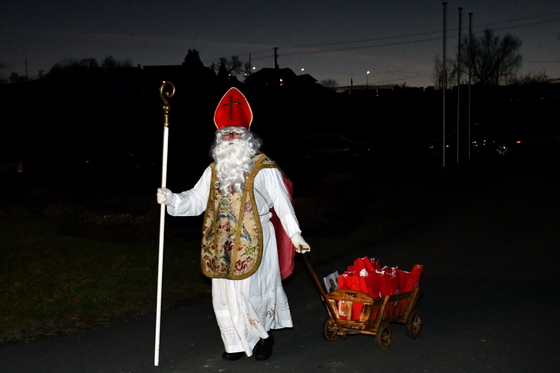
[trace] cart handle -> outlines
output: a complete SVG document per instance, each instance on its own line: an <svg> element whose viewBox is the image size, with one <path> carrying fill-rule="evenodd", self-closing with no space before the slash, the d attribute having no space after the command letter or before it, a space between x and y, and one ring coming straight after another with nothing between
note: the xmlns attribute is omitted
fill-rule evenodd
<svg viewBox="0 0 560 373"><path fill-rule="evenodd" d="M322 286L308 258L308 254L302 254L303 260L305 264L308 269L313 281L321 296L324 304L325 304L330 314L331 318L336 319L336 312L331 303L327 299L327 295Z"/></svg>

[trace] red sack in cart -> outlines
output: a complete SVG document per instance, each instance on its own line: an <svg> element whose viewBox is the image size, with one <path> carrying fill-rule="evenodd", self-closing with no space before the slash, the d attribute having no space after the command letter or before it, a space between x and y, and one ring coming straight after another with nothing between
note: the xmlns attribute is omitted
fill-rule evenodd
<svg viewBox="0 0 560 373"><path fill-rule="evenodd" d="M381 268L379 262L379 260L375 259L371 259L366 256L366 257L355 259L354 264L348 267L347 271L350 272L360 273L360 271L364 269L368 271L368 273L376 270Z"/></svg>
<svg viewBox="0 0 560 373"><path fill-rule="evenodd" d="M354 271L350 272L347 271L343 273L345 274L339 275L338 285L338 289L345 290L355 290L362 291L360 290L361 288L359 282L360 281L359 276L355 275Z"/></svg>
<svg viewBox="0 0 560 373"><path fill-rule="evenodd" d="M356 290L376 298L375 293L370 285L371 281L371 274L375 274L376 270L380 268L379 261L380 260L372 259L365 257L356 259L353 265L349 266L346 272L343 273L339 278L339 289ZM363 308L363 303L358 302L354 302L352 306L352 320L358 320ZM343 301L341 301L338 306L340 316L345 312L345 305Z"/></svg>
<svg viewBox="0 0 560 373"><path fill-rule="evenodd" d="M375 298L381 298L387 295L393 295L398 288L398 279L395 272L394 268L388 267L384 267L383 269L375 271L369 275L367 279L368 285L371 293L369 295Z"/></svg>
<svg viewBox="0 0 560 373"><path fill-rule="evenodd" d="M404 271L397 268L396 273L399 278L399 289L401 293L408 292L413 290L419 286L420 277L422 272L423 266L416 264L410 272Z"/></svg>
<svg viewBox="0 0 560 373"><path fill-rule="evenodd" d="M365 278L353 271L351 272L347 271L343 274L339 275L339 279L338 288L342 290L354 290L362 292L368 294L369 289L368 289ZM358 320L361 312L363 308L363 303L355 302L352 305L352 320ZM340 301L338 305L339 314L342 318L346 318L345 307L345 301Z"/></svg>

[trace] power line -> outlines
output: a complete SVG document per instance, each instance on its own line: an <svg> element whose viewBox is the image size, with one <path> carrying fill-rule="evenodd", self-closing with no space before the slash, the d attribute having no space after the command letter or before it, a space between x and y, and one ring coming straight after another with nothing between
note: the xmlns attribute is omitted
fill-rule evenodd
<svg viewBox="0 0 560 373"><path fill-rule="evenodd" d="M546 23L550 22L559 21L560 19L560 18L556 18L554 19L546 20L535 22L527 23L525 24L512 26L499 28L493 30L501 30L517 28L531 26L533 25ZM486 28L488 26L477 26L477 28L485 27ZM494 23L497 24L499 23ZM488 24L491 25L493 24Z"/></svg>
<svg viewBox="0 0 560 373"><path fill-rule="evenodd" d="M420 33L408 34L395 36L374 38L340 42L324 43L302 45L290 46L286 46L280 47L285 49L292 48L301 48L316 47L333 45L348 44L356 43L377 41L395 39L424 36L427 35L441 34L440 30L436 31L432 31ZM521 18L505 21L496 22L483 25L476 27L481 28L499 24L515 22L528 19L539 18L553 15L560 14L560 12L547 13L549 14L527 17ZM525 25L513 26L510 28L517 27L522 27L535 24L550 22L557 20L558 19L547 20L531 23ZM422 39L417 41L433 40L431 39ZM456 28L449 31L458 31L458 29ZM450 37L454 37L452 34Z"/></svg>
<svg viewBox="0 0 560 373"><path fill-rule="evenodd" d="M236 55L239 57L248 56L250 55L253 56L254 54L267 53L273 53L274 48L268 48L266 49L262 49L255 51L240 54ZM204 60L208 63L218 62L223 56L222 57L211 59ZM255 58L258 60L258 59L262 59L263 57L259 58ZM268 58L269 56L265 57Z"/></svg>
<svg viewBox="0 0 560 373"><path fill-rule="evenodd" d="M496 22L487 24L482 27L484 27L489 26L506 23L510 23L520 21L531 19L544 17L556 15L560 14L560 12L552 12L554 13L550 13L542 15L533 16L520 18L511 20ZM543 21L545 22L549 22L548 19L547 21ZM552 21L554 20L549 20Z"/></svg>
<svg viewBox="0 0 560 373"><path fill-rule="evenodd" d="M291 56L346 51L351 50L376 48L440 40L441 30L410 34L346 41L326 43L305 44L279 47L283 50L313 48L374 42L373 44L352 46L337 48L323 48L315 50L295 51L294 52L282 53L282 56ZM560 12L553 12L545 14L525 17L503 21L488 23L473 27L477 30L486 29L490 26L508 24L536 19L544 17L557 16ZM238 56L247 56L251 55L252 60L260 60L272 58L274 48L264 49L241 54ZM516 25L506 26L493 30L498 30L511 29L558 21L560 17L555 18L535 21ZM388 40L399 39L425 37L423 36L438 35L433 37L427 37L418 39L397 41L388 43L374 44L377 42ZM449 30L453 32L448 34L447 38L453 38L457 36L452 33L458 31L458 28ZM271 54L266 56L256 57L253 55L267 52ZM555 63L560 61L526 61L530 62ZM211 62L219 61L219 59L210 60ZM396 80L386 81L391 82Z"/></svg>
<svg viewBox="0 0 560 373"><path fill-rule="evenodd" d="M321 43L290 46L284 46L280 49L294 49L327 46L349 44L373 42L387 40L395 39L410 38L430 35L440 35L441 31L433 31L418 33L401 35L389 37L384 37L340 42L326 43ZM312 54L330 52L349 50L373 48L421 42L431 41L440 39L440 36L436 37L404 41L399 41L391 43L350 47L334 49L324 49L312 51L308 51L285 53L282 55L289 56L307 54ZM475 29L484 29L490 26L508 23L512 23L532 19L552 16L560 14L560 12L553 12L547 14L532 16L497 22L489 23L477 26L475 26ZM557 21L560 20L560 18L553 18L553 19L537 21L519 25L514 25L497 29L499 30L523 27L539 24ZM452 38L456 36L452 33L447 37ZM456 28L449 31L455 32L459 30Z"/></svg>
<svg viewBox="0 0 560 373"><path fill-rule="evenodd" d="M557 61L550 60L552 61L522 61L525 63L560 63L560 60L555 60Z"/></svg>
<svg viewBox="0 0 560 373"><path fill-rule="evenodd" d="M360 49L373 48L398 45L429 41L438 40L442 39L439 37L432 37L434 38L429 38L417 40L405 41L389 43L372 45L362 46L358 46L342 48L334 49L323 50L309 51L296 52L288 53L284 53L284 56L289 56L305 54L311 54L331 52Z"/></svg>
<svg viewBox="0 0 560 373"><path fill-rule="evenodd" d="M335 49L324 49L312 51L304 51L300 52L284 53L285 56L322 53L349 50L373 48L406 44L438 40L441 38L439 37L428 38L413 40L371 45L350 47ZM331 45L349 44L361 42L376 41L420 36L427 35L440 34L442 31L432 31L434 32L429 32L405 35L400 36L369 39L358 41L353 41L332 43L316 44L286 47L283 49L296 49L316 46ZM545 20L518 25L500 28L496 30L499 30L517 28L556 21L560 20L560 18L554 18L556 19ZM477 29L487 28L488 26L510 22L516 22L523 19L516 19L516 20L497 22L474 27ZM451 33L446 37L451 38L456 37L456 34ZM525 19L529 19L543 16L526 17ZM453 31L458 31L458 29L454 29Z"/></svg>
<svg viewBox="0 0 560 373"><path fill-rule="evenodd" d="M430 35L440 33L440 31L433 31L429 32L419 33L405 35L386 37L375 38L369 39L364 39L351 41L337 42L327 43L313 44L294 46L288 46L280 47L285 49L292 48L303 48L314 47L334 45L347 44L366 42L378 41L385 40L396 39L421 36Z"/></svg>

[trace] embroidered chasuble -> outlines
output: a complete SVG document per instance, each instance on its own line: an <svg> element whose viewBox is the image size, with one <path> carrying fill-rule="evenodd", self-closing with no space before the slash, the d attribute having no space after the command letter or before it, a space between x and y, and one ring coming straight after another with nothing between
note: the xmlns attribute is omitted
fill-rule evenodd
<svg viewBox="0 0 560 373"><path fill-rule="evenodd" d="M214 168L214 164L211 165L212 173L208 203L204 217L201 262L202 271L207 277L237 280L244 279L255 273L261 263L263 247L263 236L261 223L254 196L254 178L262 168L278 168L277 164L263 154L254 157L255 166L246 177L244 188L241 192L234 192L227 196L222 196L215 186L218 181Z"/></svg>

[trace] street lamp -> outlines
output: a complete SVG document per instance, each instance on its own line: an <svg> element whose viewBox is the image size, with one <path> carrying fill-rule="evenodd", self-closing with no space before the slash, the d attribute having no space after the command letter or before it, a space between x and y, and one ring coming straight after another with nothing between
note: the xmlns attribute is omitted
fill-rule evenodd
<svg viewBox="0 0 560 373"><path fill-rule="evenodd" d="M368 88L368 81L370 72L369 69L366 73L366 88Z"/></svg>

